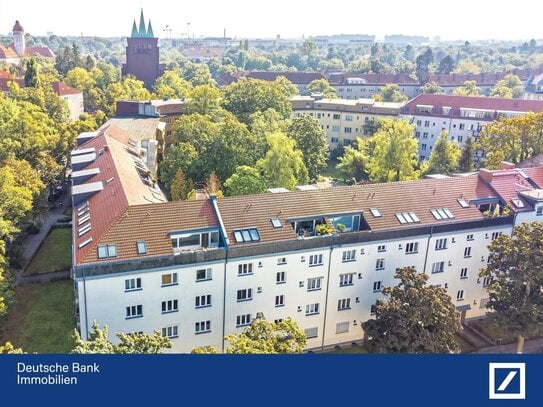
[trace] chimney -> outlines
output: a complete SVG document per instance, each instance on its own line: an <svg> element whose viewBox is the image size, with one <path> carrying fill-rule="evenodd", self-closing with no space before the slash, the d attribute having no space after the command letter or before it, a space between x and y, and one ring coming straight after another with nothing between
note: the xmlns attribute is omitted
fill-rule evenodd
<svg viewBox="0 0 543 407"><path fill-rule="evenodd" d="M491 182L493 177L493 171L482 168L482 169L479 170L479 175L483 180L487 182Z"/></svg>
<svg viewBox="0 0 543 407"><path fill-rule="evenodd" d="M502 161L500 164L500 170L508 170L515 169L516 166L513 163L505 161Z"/></svg>

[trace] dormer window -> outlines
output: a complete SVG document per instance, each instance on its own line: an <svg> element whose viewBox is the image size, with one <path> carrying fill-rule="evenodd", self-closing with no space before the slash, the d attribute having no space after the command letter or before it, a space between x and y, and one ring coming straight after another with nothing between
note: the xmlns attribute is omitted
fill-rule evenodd
<svg viewBox="0 0 543 407"><path fill-rule="evenodd" d="M191 250L201 248L219 247L219 231L207 231L205 232L191 232L175 234L171 234L172 247L175 253L178 253L185 250Z"/></svg>

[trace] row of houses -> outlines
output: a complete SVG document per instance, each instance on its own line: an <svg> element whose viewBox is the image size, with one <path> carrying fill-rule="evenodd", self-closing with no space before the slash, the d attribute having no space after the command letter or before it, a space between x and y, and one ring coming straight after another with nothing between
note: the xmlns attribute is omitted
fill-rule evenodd
<svg viewBox="0 0 543 407"><path fill-rule="evenodd" d="M393 276L397 268L410 266L429 275L429 283L446 289L463 319L483 315L488 297L485 286L490 282L478 276L480 268L486 265L489 243L502 233L510 233L514 224L543 219L543 167L518 169L508 163L499 171L482 170L472 175L385 184L373 184L334 188L188 201L168 202L150 176L150 171L141 157L139 142L116 125L108 124L97 132L80 137L72 154L73 244L73 267L78 325L82 337L88 337L93 321L108 325L111 332L160 332L172 340L172 352L189 352L194 346L210 346L225 350L224 335L244 330L258 314L272 321L292 317L308 336L308 350L361 340L365 336L360 324L371 317L383 287L395 284Z"/></svg>

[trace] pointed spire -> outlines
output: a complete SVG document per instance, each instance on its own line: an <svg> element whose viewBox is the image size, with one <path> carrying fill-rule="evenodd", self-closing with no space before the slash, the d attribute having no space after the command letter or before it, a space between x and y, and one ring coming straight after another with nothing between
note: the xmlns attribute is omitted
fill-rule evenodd
<svg viewBox="0 0 543 407"><path fill-rule="evenodd" d="M131 37L134 38L138 37L138 33L137 26L135 21L134 19L132 30Z"/></svg>
<svg viewBox="0 0 543 407"><path fill-rule="evenodd" d="M143 9L141 9L141 12L139 26L139 37L143 38L147 37L147 34L144 20Z"/></svg>
<svg viewBox="0 0 543 407"><path fill-rule="evenodd" d="M151 23L151 20L149 20L149 22L147 32L147 37L152 38L154 38L154 35Z"/></svg>

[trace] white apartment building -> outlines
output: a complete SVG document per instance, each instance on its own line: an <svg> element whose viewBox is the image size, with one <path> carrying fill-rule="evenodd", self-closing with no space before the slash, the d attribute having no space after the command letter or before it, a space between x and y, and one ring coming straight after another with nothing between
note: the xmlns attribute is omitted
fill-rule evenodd
<svg viewBox="0 0 543 407"><path fill-rule="evenodd" d="M336 74L331 74L328 79L331 86L336 90L336 94L338 98L352 100L372 98L374 94L378 94L385 85L392 84L398 85L400 93L410 98L412 98L419 94L420 84L418 80L406 74L367 74L345 73L338 73Z"/></svg>
<svg viewBox="0 0 543 407"><path fill-rule="evenodd" d="M357 137L364 137L372 135L370 123L385 117L398 117L403 103L377 102L372 99L347 100L343 99L320 99L308 96L296 96L291 99L293 113L293 117L297 117L302 114L308 114L320 121L321 127L325 132L331 150L335 149L339 143L346 147L356 140Z"/></svg>
<svg viewBox="0 0 543 407"><path fill-rule="evenodd" d="M483 126L502 117L510 118L532 112L538 112L543 111L543 101L535 100L456 96L446 95L422 94L407 102L401 109L401 116L410 120L415 126L414 135L419 143L419 160L428 160L434 145L442 131L447 131L451 141L457 141L461 147L467 138L471 137L474 141L478 138Z"/></svg>
<svg viewBox="0 0 543 407"><path fill-rule="evenodd" d="M75 283L78 327L83 338L88 336L93 321L109 325L112 341L116 332L160 332L172 340L172 352L190 352L193 347L211 345L222 351L229 345L222 339L229 333L240 332L261 312L268 321L292 317L308 335L307 350L362 340L364 336L360 323L372 317L373 307L384 286L396 284L393 276L397 268L411 266L430 276L430 284L439 285L448 291L463 319L485 314L486 284L478 276L479 269L486 264L488 244L501 233L509 233L516 222L543 219L543 167L494 171L482 170L473 176L303 191L192 201L165 202L161 191L153 186L129 136L120 129L111 126L99 131L73 152L73 276ZM488 217L483 212L506 206L512 209L512 215ZM328 224L333 232L322 237L317 231L320 224Z"/></svg>

